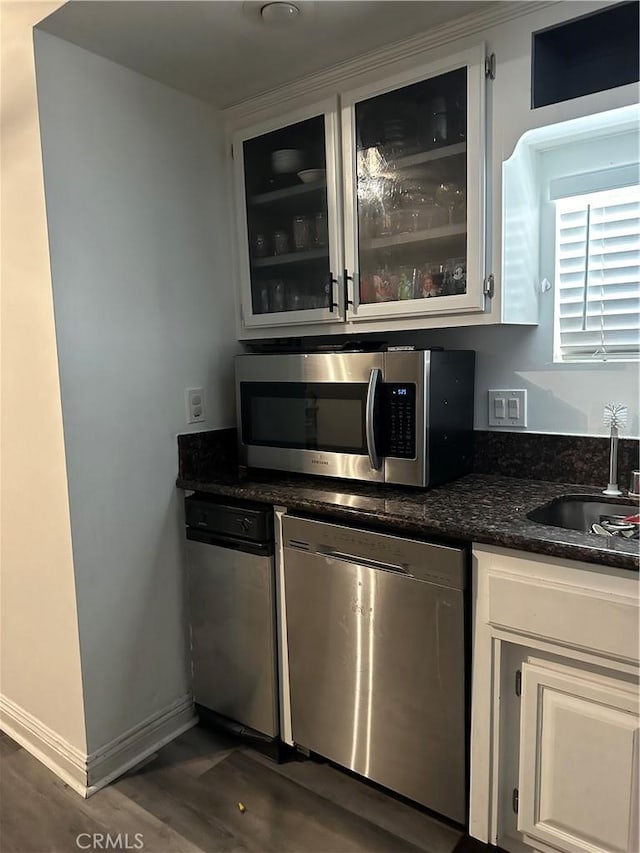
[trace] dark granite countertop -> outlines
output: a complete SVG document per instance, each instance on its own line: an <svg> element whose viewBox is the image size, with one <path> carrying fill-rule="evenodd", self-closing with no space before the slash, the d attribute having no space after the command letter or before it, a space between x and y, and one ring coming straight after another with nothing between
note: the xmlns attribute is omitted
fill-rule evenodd
<svg viewBox="0 0 640 853"><path fill-rule="evenodd" d="M565 559L576 560L635 571L639 569L639 542L618 537L604 537L535 523L527 519L527 513L561 495L570 494L600 495L600 491L592 487L481 474L470 474L450 484L424 491L400 487L356 483L348 481L252 472L247 479L218 479L212 481L178 478L177 485L181 488L278 505L355 524L360 523L438 539L482 543Z"/></svg>

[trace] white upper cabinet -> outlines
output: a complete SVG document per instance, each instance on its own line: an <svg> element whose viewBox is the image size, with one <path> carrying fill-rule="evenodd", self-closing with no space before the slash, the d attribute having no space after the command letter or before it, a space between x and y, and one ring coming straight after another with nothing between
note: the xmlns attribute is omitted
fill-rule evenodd
<svg viewBox="0 0 640 853"><path fill-rule="evenodd" d="M338 196L338 98L331 98L306 108L236 133L233 138L234 183L239 245L238 261L241 286L241 311L243 326L265 328L298 324L326 324L344 319L344 300L342 295L343 251L340 202Z"/></svg>
<svg viewBox="0 0 640 853"><path fill-rule="evenodd" d="M481 44L473 48L325 100L235 132L232 139L242 328L255 332L292 327L318 333L380 330L381 322L391 329L403 318L472 313L484 311L485 181L485 49Z"/></svg>
<svg viewBox="0 0 640 853"><path fill-rule="evenodd" d="M347 276L347 320L357 322L378 319L483 311L484 307L484 230L485 49L482 45L396 77L341 94L344 177L345 245Z"/></svg>

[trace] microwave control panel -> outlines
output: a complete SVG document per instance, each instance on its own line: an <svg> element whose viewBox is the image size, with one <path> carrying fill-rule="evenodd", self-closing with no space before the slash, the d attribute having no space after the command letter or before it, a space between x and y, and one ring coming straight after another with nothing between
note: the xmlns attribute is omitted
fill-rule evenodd
<svg viewBox="0 0 640 853"><path fill-rule="evenodd" d="M416 386L412 383L385 383L383 387L384 391L384 409L386 425L386 436L384 455L396 458L415 458L416 452Z"/></svg>

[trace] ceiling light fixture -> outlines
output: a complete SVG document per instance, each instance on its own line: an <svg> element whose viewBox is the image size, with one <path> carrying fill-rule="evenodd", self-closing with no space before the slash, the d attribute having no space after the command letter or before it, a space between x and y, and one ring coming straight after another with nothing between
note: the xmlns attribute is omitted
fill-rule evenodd
<svg viewBox="0 0 640 853"><path fill-rule="evenodd" d="M271 26L285 26L293 22L299 17L300 11L299 7L293 3L287 2L280 2L276 0L276 2L269 2L262 6L260 13L263 22Z"/></svg>

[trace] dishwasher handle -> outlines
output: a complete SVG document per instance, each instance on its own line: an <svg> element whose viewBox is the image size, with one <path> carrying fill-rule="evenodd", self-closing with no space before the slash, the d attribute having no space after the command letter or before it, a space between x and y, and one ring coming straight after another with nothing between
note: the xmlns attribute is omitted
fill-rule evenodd
<svg viewBox="0 0 640 853"><path fill-rule="evenodd" d="M330 548L318 549L317 553L323 556L343 562L368 568L396 573L404 575L408 577L412 577L411 573L404 567L400 565L388 563L341 552Z"/></svg>
<svg viewBox="0 0 640 853"><path fill-rule="evenodd" d="M375 426L374 422L375 412L375 402L377 387L382 375L380 368L372 368L370 374L367 391L365 415L365 427L366 447L371 468L376 471L381 469L382 464L382 460L377 451L375 436Z"/></svg>

